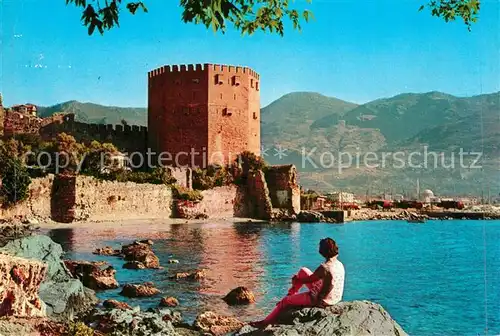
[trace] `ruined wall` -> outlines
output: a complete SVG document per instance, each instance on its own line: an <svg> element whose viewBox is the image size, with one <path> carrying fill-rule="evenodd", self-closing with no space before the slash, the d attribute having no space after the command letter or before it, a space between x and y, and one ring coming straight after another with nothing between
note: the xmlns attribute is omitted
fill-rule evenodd
<svg viewBox="0 0 500 336"><path fill-rule="evenodd" d="M148 75L148 114L149 144L155 152L169 152L172 156L173 164L205 167L209 164L233 161L232 157L246 150L260 154L260 96L258 90L259 75L249 68L208 64L166 66L151 71ZM174 156L183 152L176 160ZM184 154L194 152L193 156Z"/></svg>
<svg viewBox="0 0 500 336"><path fill-rule="evenodd" d="M168 218L171 214L171 204L172 196L170 188L165 185L139 184L128 182L124 183L112 181L103 181L91 177L81 176L76 177L75 194L75 221L90 220L108 220L131 219L160 218Z"/></svg>
<svg viewBox="0 0 500 336"><path fill-rule="evenodd" d="M269 190L266 181L265 176L263 172L259 170L259 171L252 173L247 177L246 186L246 203L247 217L255 218L260 219L267 220L272 218L272 204L271 199L269 196Z"/></svg>
<svg viewBox="0 0 500 336"><path fill-rule="evenodd" d="M177 180L176 184L185 187L185 188L192 189L192 169L188 168L172 167L166 167L169 171L171 175L172 176Z"/></svg>
<svg viewBox="0 0 500 336"><path fill-rule="evenodd" d="M237 210L238 188L234 185L228 185L230 186L217 187L213 189L201 191L204 199L198 202L180 201L176 201L176 212L178 217L185 218L195 218L199 215L203 215L209 218L230 218L234 217Z"/></svg>
<svg viewBox="0 0 500 336"><path fill-rule="evenodd" d="M59 174L55 176L52 188L51 201L51 219L58 222L65 223L70 223L74 221L76 217L76 211L75 207L76 201L76 176Z"/></svg>
<svg viewBox="0 0 500 336"><path fill-rule="evenodd" d="M300 213L300 188L297 182L297 172L294 165L282 165L280 166L269 166L266 172L266 180L269 191L269 195L271 199L273 208L277 208L286 209L294 214Z"/></svg>
<svg viewBox="0 0 500 336"><path fill-rule="evenodd" d="M29 189L29 195L28 199L15 205L14 207L6 209L0 208L0 218L7 219L18 217L27 217L42 220L46 220L51 218L51 197L54 175L48 175L47 177L32 179Z"/></svg>
<svg viewBox="0 0 500 336"><path fill-rule="evenodd" d="M11 208L0 210L1 219L24 218L34 218L40 220L52 220L64 223L86 220L113 220L141 218L167 218L171 216L171 204L172 198L170 188L164 185L125 183L110 181L102 181L91 177L83 176L59 175L55 177L51 175L44 178L33 179L30 188L30 197L25 201L18 204Z"/></svg>

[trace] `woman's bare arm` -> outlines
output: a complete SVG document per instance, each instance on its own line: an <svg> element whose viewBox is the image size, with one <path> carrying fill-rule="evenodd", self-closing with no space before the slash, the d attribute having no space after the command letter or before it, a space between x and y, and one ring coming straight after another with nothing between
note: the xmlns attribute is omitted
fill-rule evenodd
<svg viewBox="0 0 500 336"><path fill-rule="evenodd" d="M324 267L322 265L320 266L319 266L313 274L308 277L304 279L299 279L300 283L305 284L313 283L322 279L326 276L327 273Z"/></svg>

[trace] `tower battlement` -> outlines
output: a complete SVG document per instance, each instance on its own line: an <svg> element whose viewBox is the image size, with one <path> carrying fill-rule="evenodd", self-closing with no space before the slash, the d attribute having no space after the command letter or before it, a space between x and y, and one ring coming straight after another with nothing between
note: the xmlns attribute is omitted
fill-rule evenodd
<svg viewBox="0 0 500 336"><path fill-rule="evenodd" d="M167 65L160 67L148 72L148 78L152 78L163 75L165 73L197 72L202 72L206 71L211 70L224 73L237 74L247 74L247 73L257 79L260 79L260 75L249 67L228 65L215 64L205 63L206 64L171 65Z"/></svg>

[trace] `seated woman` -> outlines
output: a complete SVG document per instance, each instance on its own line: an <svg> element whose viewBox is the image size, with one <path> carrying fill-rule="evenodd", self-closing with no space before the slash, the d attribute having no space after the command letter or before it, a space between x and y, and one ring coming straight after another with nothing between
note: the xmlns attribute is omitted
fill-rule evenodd
<svg viewBox="0 0 500 336"><path fill-rule="evenodd" d="M292 285L288 292L288 295L279 302L276 307L264 320L250 323L253 327L261 328L274 323L281 312L285 309L293 306L300 307L325 307L336 304L342 299L343 293L345 272L343 264L337 259L338 253L338 248L336 242L330 238L325 238L320 241L319 248L319 253L327 260L319 266L314 273L306 268L302 268L297 274L292 277ZM304 284L309 290L303 293L298 293Z"/></svg>

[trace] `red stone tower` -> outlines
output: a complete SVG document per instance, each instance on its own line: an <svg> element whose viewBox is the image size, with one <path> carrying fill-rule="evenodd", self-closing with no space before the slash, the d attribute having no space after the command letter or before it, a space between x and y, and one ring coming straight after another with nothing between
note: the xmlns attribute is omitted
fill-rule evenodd
<svg viewBox="0 0 500 336"><path fill-rule="evenodd" d="M251 151L260 156L260 76L250 68L224 65L198 64L189 66L181 65L165 66L149 72L148 85L148 142L152 151L158 153L169 153L162 156L163 164L183 165L204 167L209 164L233 162L237 155L244 151Z"/></svg>

